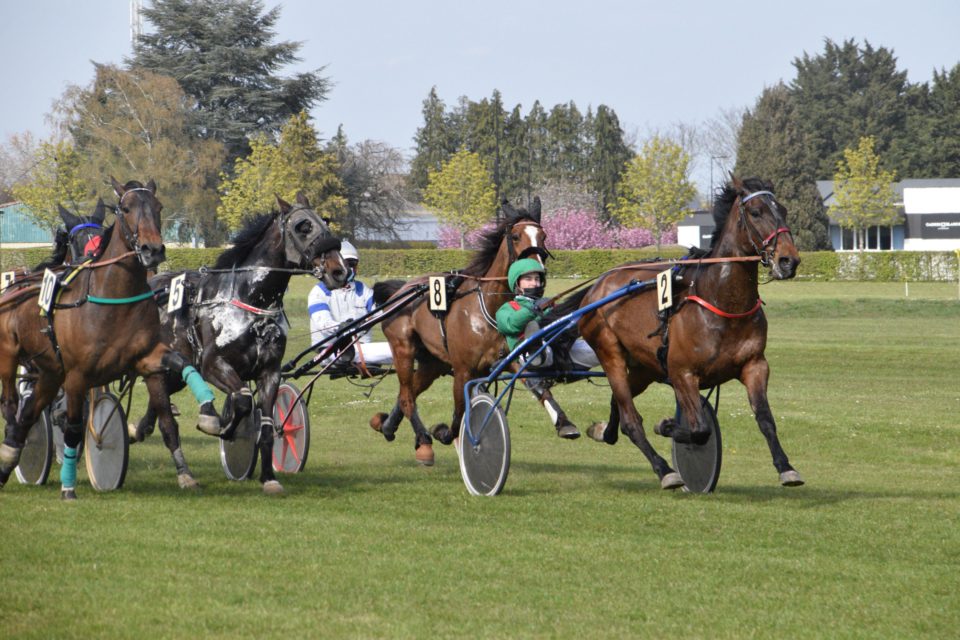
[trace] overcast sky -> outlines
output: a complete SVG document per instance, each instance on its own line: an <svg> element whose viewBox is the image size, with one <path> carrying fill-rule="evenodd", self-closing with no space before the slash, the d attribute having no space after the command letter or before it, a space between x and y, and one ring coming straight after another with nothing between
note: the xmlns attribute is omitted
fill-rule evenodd
<svg viewBox="0 0 960 640"><path fill-rule="evenodd" d="M410 154L414 132L422 122L421 104L433 85L449 107L462 95L478 101L498 88L508 109L519 103L525 113L537 98L548 108L573 99L581 110L604 103L616 111L626 132L642 140L649 131L666 130L679 121L696 126L728 109L752 106L765 86L794 79L793 59L822 51L825 37L838 42L851 38L892 49L911 82L929 81L934 69L951 68L960 61L960 1L822 0L631 1L600 0L584 1L421 0L365 1L285 0L277 30L278 39L302 42L301 63L283 72L326 67L323 73L335 83L328 100L312 110L315 125L325 139L342 123L351 142L377 138ZM94 76L91 61L119 64L130 51L129 0L0 0L1 85L0 144L11 134L30 131L42 137L49 133L43 118L68 84L88 85Z"/></svg>

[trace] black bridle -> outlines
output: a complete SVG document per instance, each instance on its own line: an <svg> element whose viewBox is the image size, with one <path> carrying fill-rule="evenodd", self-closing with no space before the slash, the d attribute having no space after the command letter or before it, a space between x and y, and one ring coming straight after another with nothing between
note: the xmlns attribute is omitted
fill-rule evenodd
<svg viewBox="0 0 960 640"><path fill-rule="evenodd" d="M763 265L769 268L771 258L775 254L780 234L785 233L792 239L792 235L789 228L780 213L780 206L776 201L773 193L769 191L757 191L739 199L739 222L747 231L748 238L759 256ZM760 198L771 212L774 218L775 230L765 237L749 220L746 210L745 204L755 198Z"/></svg>
<svg viewBox="0 0 960 640"><path fill-rule="evenodd" d="M127 211L124 209L123 202L126 195L132 192L142 191L147 192L153 195L152 191L145 187L135 187L125 190L120 197L115 208L115 215L119 223L121 231L128 246L136 255L141 264L144 264L141 248L139 241L139 228L144 208L144 203L142 198L140 198L140 205L138 209L136 221L133 229L131 230L125 219ZM155 225L159 233L160 227L160 222L158 214L153 211Z"/></svg>
<svg viewBox="0 0 960 640"><path fill-rule="evenodd" d="M326 271L324 267L311 265L312 259L317 256L322 256L332 251L339 251L341 247L341 239L333 236L326 222L309 207L297 204L285 213L281 214L281 230L282 240L287 259L302 269L312 269L314 276L319 279L325 276ZM294 228L288 231L288 227L295 225L292 221L294 217L309 220L318 230L308 236L304 242Z"/></svg>
<svg viewBox="0 0 960 640"><path fill-rule="evenodd" d="M541 225L535 221L526 219L522 219L511 223L507 226L505 232L508 242L508 246L509 266L518 260L534 255L540 256L542 262L554 257L545 247L533 246L527 247L518 254L516 252L513 241L513 230L515 226L522 225L533 225L538 229L542 230Z"/></svg>

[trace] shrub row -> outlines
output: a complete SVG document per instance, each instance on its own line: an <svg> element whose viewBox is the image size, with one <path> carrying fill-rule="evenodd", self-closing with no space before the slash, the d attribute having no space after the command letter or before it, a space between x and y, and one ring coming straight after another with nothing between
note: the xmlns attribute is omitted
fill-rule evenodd
<svg viewBox="0 0 960 640"><path fill-rule="evenodd" d="M897 281L955 281L960 273L957 256L952 252L857 252L839 253L826 252L804 252L797 278L806 280ZM469 262L473 252L451 249L413 249L403 250L367 249L362 252L361 271L364 276L386 276L409 277L426 273L448 271L464 268ZM625 262L658 257L675 258L682 256L686 251L675 246L657 252L655 248L608 250L553 251L556 259L547 264L552 277L586 277L596 275ZM213 265L222 249L171 248L167 250L167 260L162 266L162 270L183 270ZM36 265L50 254L49 248L0 249L0 270Z"/></svg>

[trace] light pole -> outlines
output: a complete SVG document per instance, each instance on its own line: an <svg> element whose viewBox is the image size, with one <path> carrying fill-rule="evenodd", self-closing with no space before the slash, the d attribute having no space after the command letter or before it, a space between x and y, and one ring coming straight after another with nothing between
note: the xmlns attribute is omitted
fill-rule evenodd
<svg viewBox="0 0 960 640"><path fill-rule="evenodd" d="M715 161L730 159L728 158L731 156L723 155L712 156L710 158L710 185L709 198L712 203L714 196L714 190L713 169ZM722 165L718 162L717 163L718 167L722 169Z"/></svg>

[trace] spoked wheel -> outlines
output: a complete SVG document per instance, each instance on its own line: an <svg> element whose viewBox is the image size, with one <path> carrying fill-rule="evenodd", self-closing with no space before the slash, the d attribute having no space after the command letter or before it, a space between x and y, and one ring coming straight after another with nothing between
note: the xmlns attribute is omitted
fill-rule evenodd
<svg viewBox="0 0 960 640"><path fill-rule="evenodd" d="M295 473L302 471L306 463L310 444L310 433L309 416L303 398L299 398L300 392L296 386L290 383L284 383L279 386L274 407L274 423L280 434L275 436L273 448L273 467L276 472Z"/></svg>
<svg viewBox="0 0 960 640"><path fill-rule="evenodd" d="M53 431L49 410L44 410L39 418L30 429L21 452L19 463L16 469L16 475L20 484L29 484L42 485L46 483L51 467L54 454Z"/></svg>
<svg viewBox="0 0 960 640"><path fill-rule="evenodd" d="M256 464L258 451L257 447L260 431L261 415L259 409L254 409L237 427L232 440L220 439L220 450L221 464L228 479L240 481L250 478L253 474Z"/></svg>
<svg viewBox="0 0 960 640"><path fill-rule="evenodd" d="M710 493L715 489L720 475L722 456L722 446L720 429L714 408L710 404L707 398L701 396L704 417L710 430L709 439L703 444L686 444L673 441L672 450L673 464L684 482L684 492ZM678 419L681 429L690 429L686 417L678 408Z"/></svg>
<svg viewBox="0 0 960 640"><path fill-rule="evenodd" d="M96 394L84 438L85 459L88 476L93 487L99 491L110 491L118 489L123 485L128 465L129 443L126 417L118 399L112 393L104 391Z"/></svg>
<svg viewBox="0 0 960 640"><path fill-rule="evenodd" d="M486 393L478 392L470 398L470 418L469 423L464 419L459 439L458 452L462 477L468 490L472 495L491 496L499 494L506 482L510 463L510 437L506 416L493 397Z"/></svg>

